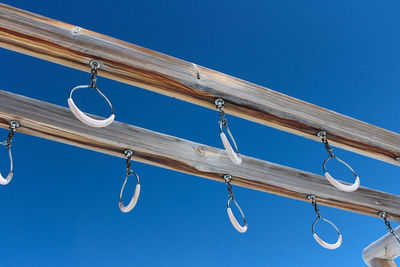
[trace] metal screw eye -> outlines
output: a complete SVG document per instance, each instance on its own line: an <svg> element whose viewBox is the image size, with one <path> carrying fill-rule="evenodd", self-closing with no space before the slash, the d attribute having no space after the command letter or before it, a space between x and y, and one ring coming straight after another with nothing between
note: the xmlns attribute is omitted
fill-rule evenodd
<svg viewBox="0 0 400 267"><path fill-rule="evenodd" d="M130 157L135 153L131 150L127 149L128 150L124 150L124 153L126 157Z"/></svg>
<svg viewBox="0 0 400 267"><path fill-rule="evenodd" d="M317 133L317 136L321 138L327 137L326 136L326 132L325 131L321 131Z"/></svg>
<svg viewBox="0 0 400 267"><path fill-rule="evenodd" d="M313 201L315 200L315 195L311 194L312 195L307 195L307 199Z"/></svg>
<svg viewBox="0 0 400 267"><path fill-rule="evenodd" d="M381 217L379 218L385 219L383 218L387 218L387 216L386 212L382 211L381 211L377 214Z"/></svg>
<svg viewBox="0 0 400 267"><path fill-rule="evenodd" d="M219 98L215 100L215 104L218 109L222 109L224 106L224 100L220 98Z"/></svg>
<svg viewBox="0 0 400 267"><path fill-rule="evenodd" d="M10 122L10 127L15 130L16 129L20 127L20 123L18 121L12 120Z"/></svg>
<svg viewBox="0 0 400 267"><path fill-rule="evenodd" d="M232 176L228 174L225 174L224 177L224 179L226 183L230 183L232 179Z"/></svg>
<svg viewBox="0 0 400 267"><path fill-rule="evenodd" d="M101 63L99 61L95 60L91 60L89 63L89 64L91 68L96 70L99 69L100 69L101 65Z"/></svg>

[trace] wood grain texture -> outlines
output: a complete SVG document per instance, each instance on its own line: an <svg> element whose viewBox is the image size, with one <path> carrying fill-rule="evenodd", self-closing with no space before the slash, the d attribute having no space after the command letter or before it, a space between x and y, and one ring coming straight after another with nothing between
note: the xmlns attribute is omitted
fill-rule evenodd
<svg viewBox="0 0 400 267"><path fill-rule="evenodd" d="M393 260L389 260L374 258L376 259L371 260L370 265L368 266L373 267L395 267L397 266L395 262Z"/></svg>
<svg viewBox="0 0 400 267"><path fill-rule="evenodd" d="M220 97L225 100L227 113L249 120L315 140L320 140L314 135L321 130L325 130L332 145L393 164L400 165L400 161L394 159L400 157L400 135L395 133L363 122L248 82L230 76L210 69L103 35L91 31L2 4L0 4L0 46L5 48L84 71L89 71L88 62L92 59L96 59L102 62L102 67L99 71L99 75L125 83L143 88L206 107L215 109L214 100Z"/></svg>
<svg viewBox="0 0 400 267"><path fill-rule="evenodd" d="M362 255L365 262L368 266L393 266L391 265L381 265L384 264L389 264L394 259L400 256L400 247L398 242L392 234L388 232L383 236L374 242L364 249ZM400 226L397 226L394 230L397 236L400 236Z"/></svg>
<svg viewBox="0 0 400 267"><path fill-rule="evenodd" d="M231 174L233 178L233 184L261 191L301 200L307 201L306 196L310 194L315 194L319 204L377 217L378 211L386 211L391 220L400 221L400 197L386 193L362 187L352 193L348 193L337 190L322 176L302 171L246 156L242 156L243 162L240 166L236 165L229 159L224 150L193 142L141 128L119 122L115 122L105 128L96 128L88 127L76 119L68 109L41 101L3 91L0 91L0 127L8 129L10 120L14 119L19 121L21 125L19 132L52 140L124 158L123 150L130 149L136 152L133 160L185 173L218 181L223 181L224 174ZM219 138L218 131L215 138Z"/></svg>

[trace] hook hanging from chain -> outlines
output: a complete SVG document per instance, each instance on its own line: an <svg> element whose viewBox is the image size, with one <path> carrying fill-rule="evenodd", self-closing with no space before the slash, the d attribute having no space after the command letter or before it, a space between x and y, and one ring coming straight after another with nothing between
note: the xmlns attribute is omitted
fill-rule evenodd
<svg viewBox="0 0 400 267"><path fill-rule="evenodd" d="M396 234L394 230L391 226L390 222L388 221L386 212L382 211L377 214L384 220L385 225L386 225L388 230L396 239L400 246L400 240L398 236Z"/></svg>
<svg viewBox="0 0 400 267"><path fill-rule="evenodd" d="M9 132L8 135L7 140L4 141L0 143L2 145L8 149L9 158L10 162L10 169L8 174L6 178L3 177L1 173L0 174L0 183L1 185L5 185L9 184L13 177L13 160L11 148L12 143L15 131L20 125L18 121L13 120L11 121L10 122Z"/></svg>
<svg viewBox="0 0 400 267"><path fill-rule="evenodd" d="M228 216L231 222L234 227L238 232L243 233L247 231L248 226L243 212L239 205L236 201L232 188L231 184L230 184L232 180L232 176L228 174L225 174L224 177L225 183L227 184L227 188L229 193L228 196L229 198L227 204L227 210ZM244 224L241 226L236 219L230 207L230 203L232 200L240 212L242 216Z"/></svg>
<svg viewBox="0 0 400 267"><path fill-rule="evenodd" d="M135 206L136 205L139 198L140 192L140 183L138 174L135 173L131 168L131 157L133 156L134 152L128 149L123 151L126 158L126 176L121 189L120 194L119 203L119 207L122 212L126 213L132 210ZM136 177L137 183L134 194L131 200L127 206L124 206L122 199L124 188L126 184L128 179L130 175L134 175Z"/></svg>
<svg viewBox="0 0 400 267"><path fill-rule="evenodd" d="M76 118L85 124L92 127L105 127L112 123L115 117L114 109L110 101L99 89L96 85L97 81L97 71L101 66L100 62L96 60L92 60L89 64L91 68L91 72L90 85L80 85L73 88L70 92L68 100L67 100L69 108ZM106 119L100 120L94 119L88 116L81 111L75 104L72 98L73 91L84 88L88 88L95 89L106 101L110 107L111 111L111 115Z"/></svg>
<svg viewBox="0 0 400 267"><path fill-rule="evenodd" d="M317 216L315 220L312 225L312 230L314 239L323 247L329 249L335 249L341 246L342 240L342 236L339 230L336 226L335 224L321 216L320 212L318 208L315 195L309 195L306 197L310 200L315 212ZM321 219L333 226L336 231L337 231L338 235L338 239L336 243L332 244L328 243L324 241L316 234L315 229L315 224Z"/></svg>
<svg viewBox="0 0 400 267"><path fill-rule="evenodd" d="M360 180L358 176L349 164L337 157L333 152L333 150L328 141L326 136L326 132L325 131L322 131L318 132L317 136L321 138L322 143L323 143L328 154L328 157L324 160L323 164L323 168L324 174L327 180L334 186L338 189L345 192L352 192L358 189L358 188L360 184ZM329 172L326 169L326 165L328 161L333 158L334 159L335 159L341 163L349 169L353 174L355 178L355 180L354 184L350 185L346 185L340 182L331 176Z"/></svg>
<svg viewBox="0 0 400 267"><path fill-rule="evenodd" d="M235 164L240 165L242 162L238 148L235 140L232 134L229 129L225 114L223 110L224 106L224 102L223 99L219 98L215 100L215 104L217 109L219 113L220 120L219 121L220 136L223 144L228 156ZM235 150L232 147L226 135L223 130L223 128L225 128L234 146Z"/></svg>

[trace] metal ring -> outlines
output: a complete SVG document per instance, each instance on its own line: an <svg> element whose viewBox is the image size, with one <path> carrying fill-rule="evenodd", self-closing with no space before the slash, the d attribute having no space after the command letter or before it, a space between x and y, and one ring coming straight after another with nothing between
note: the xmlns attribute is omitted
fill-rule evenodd
<svg viewBox="0 0 400 267"><path fill-rule="evenodd" d="M81 85L73 88L70 92L68 100L67 100L69 108L76 118L78 119L85 124L90 126L93 127L105 127L112 123L115 117L114 110L112 105L108 98L96 87L94 88L107 102L111 109L112 114L106 119L102 120L97 120L90 117L83 113L75 104L72 98L72 95L75 90L85 88L90 88L92 89L90 85Z"/></svg>
<svg viewBox="0 0 400 267"><path fill-rule="evenodd" d="M312 230L314 239L323 247L329 249L335 249L341 246L342 242L342 236L339 230L336 226L335 224L321 216L318 216L312 225ZM321 219L333 226L336 231L337 231L338 235L338 240L333 244L328 243L322 240L315 232L314 225L319 221L317 220Z"/></svg>
<svg viewBox="0 0 400 267"><path fill-rule="evenodd" d="M101 63L97 60L92 60L89 62L89 66L93 69L97 70L101 68Z"/></svg>
<svg viewBox="0 0 400 267"><path fill-rule="evenodd" d="M238 232L243 233L247 231L248 226L243 212L238 204L235 199L231 198L230 197L227 203L227 210L228 216L231 222L234 227ZM230 207L230 202L232 199L233 201L240 212L243 218L244 225L242 226L240 225L233 214L233 213Z"/></svg>
<svg viewBox="0 0 400 267"><path fill-rule="evenodd" d="M345 192L352 192L356 190L357 190L360 185L360 180L358 176L355 172L351 167L351 166L339 158L334 155L331 155L323 161L323 169L326 179L334 186L338 189ZM351 185L346 185L338 181L330 175L328 171L326 169L326 164L332 157L344 165L352 172L355 177L355 182Z"/></svg>
<svg viewBox="0 0 400 267"><path fill-rule="evenodd" d="M139 176L135 173L131 173L136 176L137 182L137 183L134 194L131 200L127 206L124 206L123 202L122 201L122 197L124 189L125 186L129 176L127 174L123 184L120 192L119 207L122 212L126 213L132 210L135 206L136 205L139 198L140 192L140 187Z"/></svg>
<svg viewBox="0 0 400 267"><path fill-rule="evenodd" d="M222 141L223 145L228 156L231 160L231 161L237 165L240 165L242 162L238 148L234 138L229 129L228 126L224 126L221 123L219 123L220 133L220 137ZM235 150L234 151L226 135L223 130L223 126L226 130L235 148Z"/></svg>
<svg viewBox="0 0 400 267"><path fill-rule="evenodd" d="M10 183L13 177L13 160L11 151L11 147L8 147L9 156L10 162L10 169L8 174L6 178L3 177L1 173L0 174L0 184L2 185L6 185Z"/></svg>

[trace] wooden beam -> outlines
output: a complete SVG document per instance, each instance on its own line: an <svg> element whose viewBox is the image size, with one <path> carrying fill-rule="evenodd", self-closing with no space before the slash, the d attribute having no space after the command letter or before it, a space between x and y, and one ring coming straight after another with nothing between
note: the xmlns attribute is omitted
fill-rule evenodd
<svg viewBox="0 0 400 267"><path fill-rule="evenodd" d="M369 266L374 267L395 267L397 266L395 262L392 260L387 259L389 260L383 259L376 258L372 259Z"/></svg>
<svg viewBox="0 0 400 267"><path fill-rule="evenodd" d="M141 128L119 122L115 122L105 128L96 128L88 127L77 120L67 108L62 107L0 90L0 127L7 128L10 120L14 119L20 121L21 127L17 131L24 133L116 156L123 157L123 150L130 149L135 151L134 160L218 181L223 181L223 174L231 174L233 178L233 184L300 200L307 201L306 196L313 193L318 196L317 200L320 204L364 214L376 216L380 210L386 211L391 220L400 221L400 197L386 193L362 187L352 193L348 193L337 190L322 176L298 170L249 157L243 156L243 163L239 166L234 164L227 156L225 151L220 149L193 142ZM219 138L218 133L215 138Z"/></svg>
<svg viewBox="0 0 400 267"><path fill-rule="evenodd" d="M99 75L213 109L215 99L221 97L225 100L227 113L249 120L315 140L319 140L315 134L321 130L326 130L328 138L334 146L340 147L348 150L393 164L400 165L400 145L400 135L395 133L363 122L248 82L232 77L228 75L175 58L72 25L51 19L6 5L0 3L0 47L8 49L84 71L89 71L88 64L91 59L99 59L102 63L102 67L99 71Z"/></svg>
<svg viewBox="0 0 400 267"><path fill-rule="evenodd" d="M400 256L400 246L397 240L392 234L388 232L388 233L374 242L364 249L362 254L364 260L367 265L373 267L396 266L393 260L399 256ZM400 236L400 225L393 230L397 236Z"/></svg>

